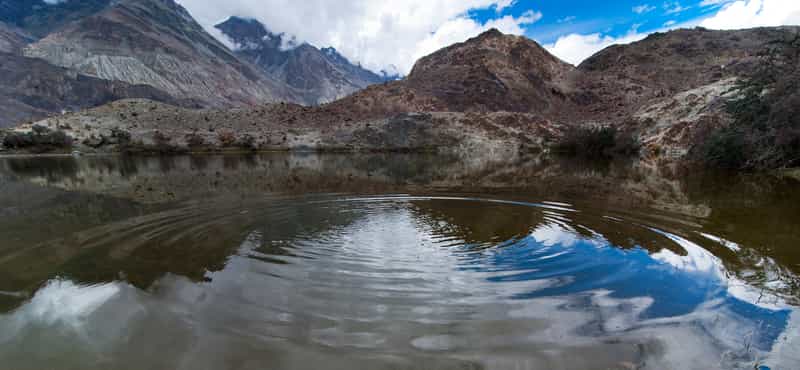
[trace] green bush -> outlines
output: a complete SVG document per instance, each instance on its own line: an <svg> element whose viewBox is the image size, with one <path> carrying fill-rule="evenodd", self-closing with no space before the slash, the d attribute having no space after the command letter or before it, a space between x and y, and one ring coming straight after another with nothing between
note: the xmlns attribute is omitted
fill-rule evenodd
<svg viewBox="0 0 800 370"><path fill-rule="evenodd" d="M187 145L191 148L201 147L205 145L205 141L204 137L195 132L186 135L186 139Z"/></svg>
<svg viewBox="0 0 800 370"><path fill-rule="evenodd" d="M38 151L46 151L56 149L67 149L72 147L73 141L71 137L61 130L54 131L42 126L34 126L31 132L8 132L3 139L3 146L7 148L16 149L32 149Z"/></svg>
<svg viewBox="0 0 800 370"><path fill-rule="evenodd" d="M714 167L729 169L738 169L743 167L747 161L746 154L746 144L743 133L732 128L724 128L711 133L702 146L701 153L706 163Z"/></svg>
<svg viewBox="0 0 800 370"><path fill-rule="evenodd" d="M607 126L603 127L593 126L579 126L567 130L563 137L554 144L553 149L554 151L561 154L591 157L608 157L622 155L634 155L638 153L640 146L638 142L632 135L618 131L616 128Z"/></svg>

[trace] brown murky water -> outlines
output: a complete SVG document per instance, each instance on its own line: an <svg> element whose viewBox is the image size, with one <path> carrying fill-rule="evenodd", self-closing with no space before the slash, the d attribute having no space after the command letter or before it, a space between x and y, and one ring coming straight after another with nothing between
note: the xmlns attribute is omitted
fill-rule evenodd
<svg viewBox="0 0 800 370"><path fill-rule="evenodd" d="M800 227L800 183L791 179L752 175L724 176L651 167L641 163L591 164L538 158L469 160L418 155L272 155L251 156L31 158L0 158L0 369L679 369L800 369Z"/></svg>

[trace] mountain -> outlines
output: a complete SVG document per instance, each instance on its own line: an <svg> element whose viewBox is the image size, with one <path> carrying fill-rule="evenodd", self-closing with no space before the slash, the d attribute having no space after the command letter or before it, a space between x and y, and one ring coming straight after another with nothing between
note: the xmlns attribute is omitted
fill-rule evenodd
<svg viewBox="0 0 800 370"><path fill-rule="evenodd" d="M63 118L73 122L91 120L103 122L105 133L114 128L128 131L149 149L162 147L147 136L154 130L164 130L171 138L170 147L186 149L195 142L202 142L205 148L224 148L237 142L245 147L290 150L384 150L388 151L453 150L460 153L485 152L502 156L508 152L547 149L578 126L610 126L642 143L645 157L659 159L681 158L710 131L730 124L731 118L724 109L737 80L752 75L764 65L763 51L777 40L791 38L800 33L800 27L774 27L732 31L711 31L700 28L655 34L635 43L607 48L576 67L562 62L532 40L491 30L464 42L445 48L419 60L407 78L373 85L333 102L312 107L289 104L268 104L239 110L186 111L139 101L109 105ZM284 54L263 54L262 59L283 60ZM82 141L98 132L74 133ZM59 122L48 119L41 123L55 129ZM121 111L129 119L118 120ZM207 122L217 122L212 130Z"/></svg>
<svg viewBox="0 0 800 370"><path fill-rule="evenodd" d="M43 118L64 111L74 111L103 104L120 99L129 98L145 98L164 102L175 105L187 105L168 94L146 85L133 85L122 82L105 80L80 74L65 68L54 66L44 61L7 53L0 53L0 127L4 127L27 120Z"/></svg>
<svg viewBox="0 0 800 370"><path fill-rule="evenodd" d="M764 62L764 52L777 41L791 39L800 33L800 27L785 26L734 30L683 29L653 34L638 42L606 48L579 65L574 80L574 93L569 96L579 103L576 122L597 122L617 127L635 134L645 153L652 156L684 157L694 147L705 141L709 133L730 124L732 119L725 108L737 81L758 71Z"/></svg>
<svg viewBox="0 0 800 370"><path fill-rule="evenodd" d="M503 34L493 28L473 39L447 47L421 59L414 66L406 82L416 92L436 98L445 104L448 110L459 111L477 110L482 111L542 112L555 112L564 107L565 102L563 90L566 76L574 67L555 57L535 42L524 37Z"/></svg>
<svg viewBox="0 0 800 370"><path fill-rule="evenodd" d="M150 86L142 85L134 85L122 82L105 80L80 74L66 68L55 66L39 59L25 57L20 54L25 46L37 39L33 36L15 26L0 22L0 128L33 119L39 119L66 111L74 111L107 103L115 100L129 98L145 98L183 106L191 106L191 102L185 102L174 98L168 94Z"/></svg>
<svg viewBox="0 0 800 370"><path fill-rule="evenodd" d="M373 117L389 114L419 111L484 112L502 111L522 113L535 113L557 118L573 111L573 103L568 97L570 75L576 68L553 56L534 41L520 36L505 35L493 29L476 37L440 50L419 60L406 79L369 87L332 104L339 111L361 112L361 117Z"/></svg>
<svg viewBox="0 0 800 370"><path fill-rule="evenodd" d="M610 109L615 107L623 108L625 116L653 101L728 79L749 75L759 63L759 54L773 41L800 31L799 27L772 27L740 30L718 31L701 28L676 30L664 33L655 33L640 41L625 45L615 45L602 50L579 65L579 76L576 88L582 92L581 99L591 109L588 113L609 120L620 114L620 109Z"/></svg>
<svg viewBox="0 0 800 370"><path fill-rule="evenodd" d="M8 23L26 31L35 37L40 38L68 23L96 13L100 11L110 4L113 0L64 0L60 1L30 0L0 0L0 22Z"/></svg>
<svg viewBox="0 0 800 370"><path fill-rule="evenodd" d="M148 85L167 93L177 99L194 101L203 106L226 107L244 106L272 101L298 101L297 97L285 85L267 78L255 67L239 59L221 43L204 31L185 9L172 0L118 0L96 13L67 24L24 49L25 56L42 59L52 64L71 69L85 75L107 80Z"/></svg>
<svg viewBox="0 0 800 370"><path fill-rule="evenodd" d="M352 63L332 48L319 49L309 44L291 45L292 41L283 34L272 33L259 21L237 17L233 17L215 26L236 45L235 54L261 68L266 74L276 80L284 83L296 90L302 97L302 102L311 105L325 103L341 98L370 85L384 82L385 78Z"/></svg>

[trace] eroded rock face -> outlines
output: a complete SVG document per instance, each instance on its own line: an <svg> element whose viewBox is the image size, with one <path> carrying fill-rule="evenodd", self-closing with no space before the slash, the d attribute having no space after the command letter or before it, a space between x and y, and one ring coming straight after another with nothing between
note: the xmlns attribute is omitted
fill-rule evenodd
<svg viewBox="0 0 800 370"><path fill-rule="evenodd" d="M110 81L78 74L73 71L49 64L44 61L12 54L0 53L0 127L7 127L29 119L37 120L53 114L59 114L66 111L74 111L126 98L144 98L157 100L176 105L191 104L172 98L169 94L146 85L132 85L124 82Z"/></svg>
<svg viewBox="0 0 800 370"><path fill-rule="evenodd" d="M758 62L758 55L770 42L797 32L798 27L775 27L728 31L714 31L700 28L675 30L665 33L655 33L641 41L625 45L617 45L604 49L582 63L576 72L576 90L582 94L586 115L593 115L595 119L615 122L627 117L652 102L727 79L745 76L753 71Z"/></svg>
<svg viewBox="0 0 800 370"><path fill-rule="evenodd" d="M294 100L292 94L280 84L266 78L251 66L240 61L224 46L204 31L185 10L172 0L122 0L95 14L68 25L26 48L25 56L43 59L53 64L72 69L83 74L108 80L150 85L179 99L190 99L207 106L228 107L261 103L280 100Z"/></svg>
<svg viewBox="0 0 800 370"><path fill-rule="evenodd" d="M730 118L726 113L724 107L726 99L733 95L732 89L735 85L736 78L729 78L670 96L654 100L634 113L632 122L636 125L639 133L640 140L649 154L660 154L669 157L682 157L686 155L695 137L700 133L720 126L729 123Z"/></svg>

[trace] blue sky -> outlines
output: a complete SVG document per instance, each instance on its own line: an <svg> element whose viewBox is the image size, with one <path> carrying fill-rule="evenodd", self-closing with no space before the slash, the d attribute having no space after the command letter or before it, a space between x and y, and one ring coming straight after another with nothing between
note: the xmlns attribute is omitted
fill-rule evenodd
<svg viewBox="0 0 800 370"><path fill-rule="evenodd" d="M385 70L391 73L407 74L418 59L439 49L465 40L491 28L497 28L504 33L525 35L539 42L552 53L563 60L576 65L603 48L615 44L635 42L653 32L682 27L702 26L713 29L734 29L761 26L800 25L800 0L643 0L639 1L553 0L266 0L177 0L213 35L232 48L237 48L212 26L231 16L240 16L259 20L273 32L286 34L319 47L333 46L349 59L377 72Z"/></svg>
<svg viewBox="0 0 800 370"><path fill-rule="evenodd" d="M636 28L640 32L652 32L672 25L696 21L713 14L720 6L700 6L701 0L677 2L616 1L602 2L585 0L537 1L533 0L520 0L501 13L517 16L531 9L542 13L542 18L537 22L527 27L525 35L542 43L552 43L562 36L574 33L583 34L600 33L614 37L625 35ZM480 22L485 22L498 16L494 9L472 10L470 16Z"/></svg>

